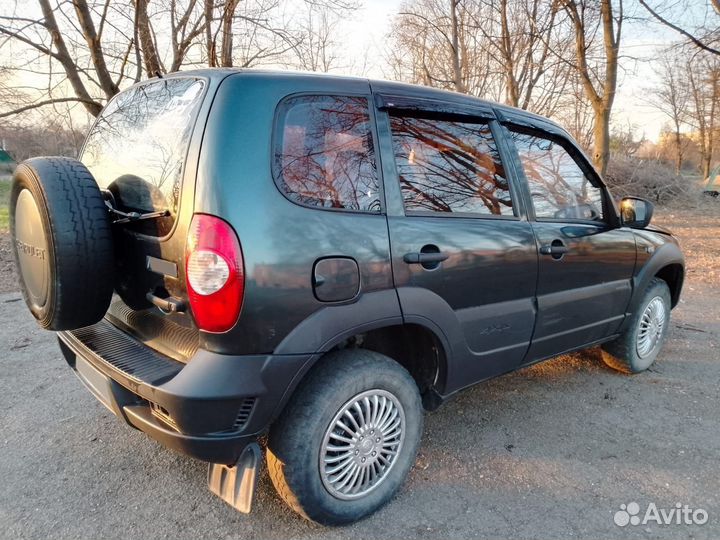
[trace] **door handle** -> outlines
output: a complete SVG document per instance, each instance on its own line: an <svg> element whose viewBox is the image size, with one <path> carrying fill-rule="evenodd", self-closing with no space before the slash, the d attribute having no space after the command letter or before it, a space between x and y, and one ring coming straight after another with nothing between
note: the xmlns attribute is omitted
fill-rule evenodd
<svg viewBox="0 0 720 540"><path fill-rule="evenodd" d="M547 255L551 255L555 259L559 259L563 257L563 255L569 252L569 248L560 240L557 239L552 241L552 243L548 245L541 246L539 250L540 254Z"/></svg>
<svg viewBox="0 0 720 540"><path fill-rule="evenodd" d="M416 252L412 253L408 253L403 256L403 261L408 264L430 264L443 262L449 257L447 253L437 252L424 253L422 252Z"/></svg>
<svg viewBox="0 0 720 540"><path fill-rule="evenodd" d="M540 253L546 255L562 255L568 252L570 250L565 246L559 246L548 245L540 247Z"/></svg>

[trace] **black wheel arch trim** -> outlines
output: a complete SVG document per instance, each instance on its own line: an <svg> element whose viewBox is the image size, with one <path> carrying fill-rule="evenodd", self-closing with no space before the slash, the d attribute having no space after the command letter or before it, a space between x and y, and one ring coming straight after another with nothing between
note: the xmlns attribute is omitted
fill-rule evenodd
<svg viewBox="0 0 720 540"><path fill-rule="evenodd" d="M295 327L278 345L273 352L274 355L295 354L312 354L326 352L349 336L384 326L402 324L403 320L398 298L394 288L362 293L355 302L325 306L316 311Z"/></svg>
<svg viewBox="0 0 720 540"><path fill-rule="evenodd" d="M431 390L438 395L444 394L447 384L447 375L452 363L453 348L462 345L466 347L458 321L449 305L439 296L427 290L414 287L402 287L364 293L355 303L325 307L315 312L296 327L274 350L273 355L302 354L311 354L289 383L271 418L277 418L304 377L323 355L351 336L377 329L405 324L414 324L424 327L436 337L443 349L444 365L438 365L439 372L436 384ZM403 312L400 307L400 296L407 300L410 312ZM433 313L433 320L419 313Z"/></svg>
<svg viewBox="0 0 720 540"><path fill-rule="evenodd" d="M685 274L685 264L684 257L680 248L676 243L667 243L658 247L649 259L643 264L641 268L637 269L632 280L633 290L628 306L626 315L634 313L643 298L646 288L652 279L654 278L666 268L675 265L682 267L682 272L678 277L678 281L674 285L669 283L672 302L672 307L675 307L679 301ZM620 332L626 329L631 317L626 316L624 321L619 330Z"/></svg>

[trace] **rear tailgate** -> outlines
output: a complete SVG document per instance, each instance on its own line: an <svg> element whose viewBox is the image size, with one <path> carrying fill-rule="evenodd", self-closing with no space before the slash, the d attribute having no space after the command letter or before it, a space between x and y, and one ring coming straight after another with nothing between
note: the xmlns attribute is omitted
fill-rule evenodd
<svg viewBox="0 0 720 540"><path fill-rule="evenodd" d="M185 360L197 350L198 334L189 312L184 262L187 233L192 217L198 154L208 110L219 80L194 76L178 75L141 83L115 96L101 113L88 136L81 157L117 210L127 213L151 214L165 212L165 215L113 225L116 264L115 287L117 294L107 316L112 322L140 338L150 346L176 359ZM180 308L180 313L165 313L149 301L148 295L171 302Z"/></svg>

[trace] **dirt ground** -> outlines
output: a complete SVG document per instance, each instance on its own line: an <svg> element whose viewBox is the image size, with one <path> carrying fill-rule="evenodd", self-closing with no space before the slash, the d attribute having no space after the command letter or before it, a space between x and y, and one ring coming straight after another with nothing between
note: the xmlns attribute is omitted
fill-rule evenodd
<svg viewBox="0 0 720 540"><path fill-rule="evenodd" d="M15 267L9 234L5 231L0 231L0 294L18 290L17 277L15 273Z"/></svg>
<svg viewBox="0 0 720 540"><path fill-rule="evenodd" d="M688 275L681 303L673 312L669 340L652 370L636 376L624 376L606 368L592 351L561 357L476 386L427 416L420 455L405 487L388 506L364 521L343 529L322 528L303 521L281 504L263 471L253 513L241 516L206 491L204 465L171 452L120 423L85 390L63 363L53 335L38 329L11 283L6 239L0 245L0 268L4 293L0 295L0 447L0 536L11 538L459 538L720 538L720 280L720 206L691 213L658 210L656 220L678 233L687 257ZM613 515L631 502L638 502L642 514L651 502L661 509L673 509L677 503L708 512L704 525L614 525Z"/></svg>

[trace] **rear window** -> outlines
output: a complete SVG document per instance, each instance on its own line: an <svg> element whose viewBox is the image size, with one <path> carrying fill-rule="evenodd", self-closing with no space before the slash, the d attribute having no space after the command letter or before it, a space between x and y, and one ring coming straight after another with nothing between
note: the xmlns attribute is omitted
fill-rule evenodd
<svg viewBox="0 0 720 540"><path fill-rule="evenodd" d="M380 213L379 185L367 98L360 97L340 96L299 96L286 99L280 107L274 154L274 175L280 189L291 201L308 206Z"/></svg>
<svg viewBox="0 0 720 540"><path fill-rule="evenodd" d="M112 193L117 207L125 211L147 212L169 210L170 217L133 224L138 230L147 234L166 235L171 229L177 212L182 182L182 175L194 121L202 98L203 82L192 78L168 78L132 88L116 96L103 111L89 134L85 144L82 160L92 173L99 185Z"/></svg>

